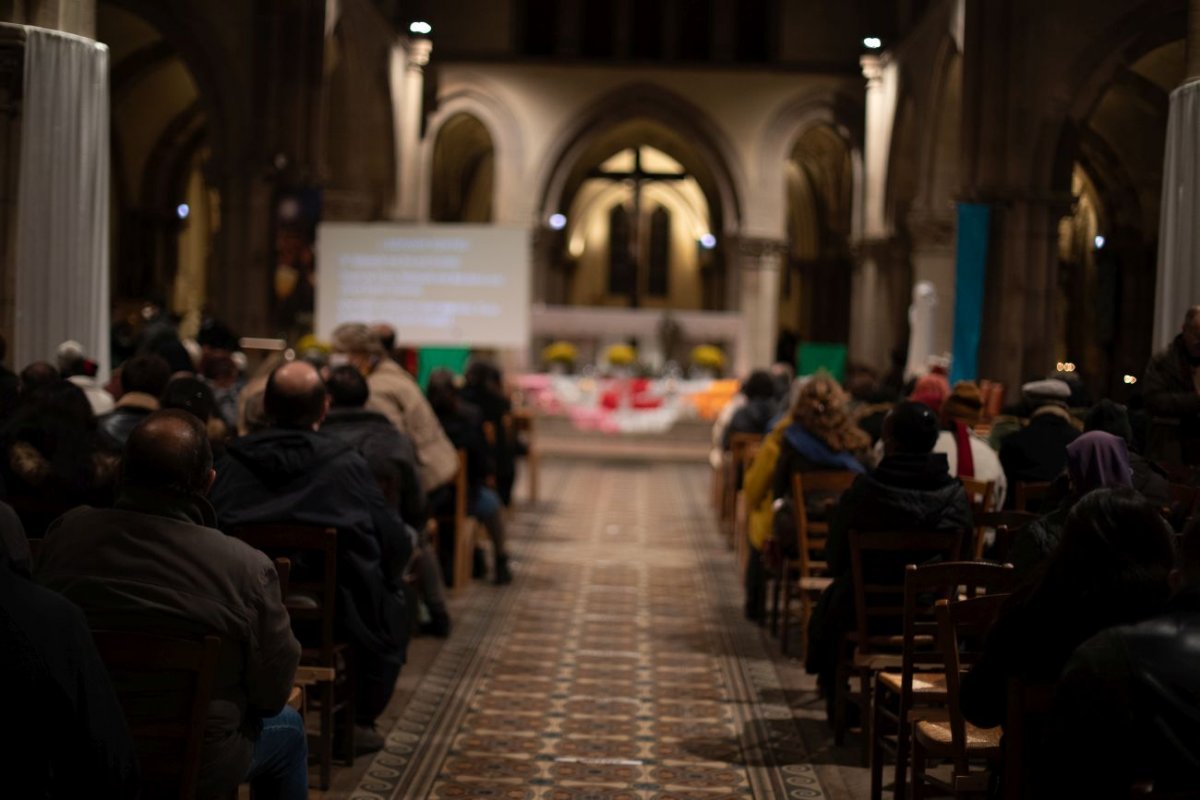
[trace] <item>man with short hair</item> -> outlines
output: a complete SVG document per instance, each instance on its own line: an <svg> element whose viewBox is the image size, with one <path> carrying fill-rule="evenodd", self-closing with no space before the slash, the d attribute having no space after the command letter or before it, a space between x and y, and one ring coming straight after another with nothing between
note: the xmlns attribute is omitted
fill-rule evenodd
<svg viewBox="0 0 1200 800"><path fill-rule="evenodd" d="M120 367L120 382L122 393L111 413L99 418L98 422L100 429L123 446L135 426L159 408L159 398L170 380L170 367L164 359L156 355L141 355L130 359Z"/></svg>
<svg viewBox="0 0 1200 800"><path fill-rule="evenodd" d="M1048 797L1129 797L1133 784L1150 783L1156 796L1194 796L1200 769L1200 644L1200 520L1194 520L1180 539L1180 567L1169 575L1174 594L1165 614L1135 625L1118 627L1099 633L1079 647L1065 667L1055 693L1050 734L1043 740L1048 752L1047 764L1054 764L1052 774L1045 776Z"/></svg>
<svg viewBox="0 0 1200 800"><path fill-rule="evenodd" d="M384 740L372 727L391 697L405 655L409 622L402 590L402 578L412 552L411 542L395 509L388 506L365 460L351 445L316 431L328 412L329 398L315 367L297 360L280 366L270 374L264 394L264 410L273 422L271 426L230 443L211 496L223 525L232 527L258 523L286 523L337 528L338 540L336 620L339 634L352 647L355 683L356 749L361 752L381 749Z"/></svg>
<svg viewBox="0 0 1200 800"><path fill-rule="evenodd" d="M1190 465L1200 465L1200 304L1187 310L1180 332L1165 350L1154 355L1146 367L1142 385L1147 409L1154 417L1147 447L1147 456L1153 460Z"/></svg>
<svg viewBox="0 0 1200 800"><path fill-rule="evenodd" d="M282 601L274 565L264 554L217 530L215 513L205 497L216 476L204 425L185 410L153 411L131 431L126 445L119 494L113 509L80 508L67 513L49 528L35 573L38 582L65 595L83 610L92 629L140 631L189 638L217 635L223 643L213 687L202 753L198 797L222 796L247 779L262 796L301 798L307 793L307 748L303 720L286 705L301 652Z"/></svg>
<svg viewBox="0 0 1200 800"><path fill-rule="evenodd" d="M385 355L378 337L363 323L347 323L337 327L332 334L333 357L330 364L350 363L366 376L370 392L367 408L381 412L401 431L411 438L418 454L421 481L427 493L446 486L454 479L458 466L456 452L416 381L401 367Z"/></svg>

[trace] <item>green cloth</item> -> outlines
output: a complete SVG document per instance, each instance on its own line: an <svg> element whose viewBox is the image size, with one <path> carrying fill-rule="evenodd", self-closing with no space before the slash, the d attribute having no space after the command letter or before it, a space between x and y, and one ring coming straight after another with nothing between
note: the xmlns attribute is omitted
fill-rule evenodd
<svg viewBox="0 0 1200 800"><path fill-rule="evenodd" d="M456 347L423 347L418 352L418 382L423 391L427 388L429 377L434 370L440 368L448 369L456 375L463 375L471 352L470 348Z"/></svg>
<svg viewBox="0 0 1200 800"><path fill-rule="evenodd" d="M844 380L847 351L847 345L840 343L828 343L804 342L798 346L796 359L797 375L802 376L812 375L823 369L828 372L840 383Z"/></svg>

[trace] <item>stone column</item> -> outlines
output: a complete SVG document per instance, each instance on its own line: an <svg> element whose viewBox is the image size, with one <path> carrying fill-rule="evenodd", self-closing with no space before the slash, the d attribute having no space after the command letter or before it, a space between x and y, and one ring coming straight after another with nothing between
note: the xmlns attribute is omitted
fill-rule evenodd
<svg viewBox="0 0 1200 800"><path fill-rule="evenodd" d="M1200 276L1196 267L1200 262L1200 232L1194 222L1200 211L1200 138L1195 135L1200 126L1200 0L1190 0L1187 33L1187 78L1170 96L1170 108L1164 161L1154 325L1153 347L1155 351L1165 348L1177 334L1187 308L1200 302Z"/></svg>
<svg viewBox="0 0 1200 800"><path fill-rule="evenodd" d="M432 49L432 41L422 38L404 38L393 47L390 72L396 146L396 203L391 215L394 220L417 221L419 217L420 199L420 135L423 112L423 71L429 60Z"/></svg>
<svg viewBox="0 0 1200 800"><path fill-rule="evenodd" d="M766 368L774 361L778 322L778 300L780 288L780 272L786 252L786 243L780 240L751 237L738 237L735 246L736 267L739 280L740 311L742 315L743 335L735 360L736 373L743 375L756 368Z"/></svg>

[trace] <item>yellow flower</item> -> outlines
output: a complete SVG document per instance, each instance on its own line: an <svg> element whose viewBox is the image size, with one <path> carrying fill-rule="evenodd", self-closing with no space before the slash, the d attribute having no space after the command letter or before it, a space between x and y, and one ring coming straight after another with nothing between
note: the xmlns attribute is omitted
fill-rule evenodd
<svg viewBox="0 0 1200 800"><path fill-rule="evenodd" d="M691 352L690 358L692 365L701 368L715 370L720 370L724 368L725 364L725 356L721 349L715 346L706 344L695 347Z"/></svg>
<svg viewBox="0 0 1200 800"><path fill-rule="evenodd" d="M541 354L542 361L548 363L554 363L573 364L577 359L577 349L571 343L561 340L553 342L544 348Z"/></svg>
<svg viewBox="0 0 1200 800"><path fill-rule="evenodd" d="M614 344L607 348L605 355L609 364L616 366L625 366L633 364L636 360L636 353L633 348L625 344Z"/></svg>

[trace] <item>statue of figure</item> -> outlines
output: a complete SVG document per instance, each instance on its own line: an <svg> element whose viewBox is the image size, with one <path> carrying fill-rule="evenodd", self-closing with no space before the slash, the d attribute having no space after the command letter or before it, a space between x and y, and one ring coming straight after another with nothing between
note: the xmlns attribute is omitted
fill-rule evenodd
<svg viewBox="0 0 1200 800"><path fill-rule="evenodd" d="M934 332L936 308L938 304L937 291L933 283L926 281L919 281L913 287L911 304L908 312L910 327L909 346L905 372L906 381L929 371L930 358L935 355Z"/></svg>
<svg viewBox="0 0 1200 800"><path fill-rule="evenodd" d="M657 327L658 341L663 365L669 362L677 362L681 356L679 352L683 339L683 328L668 309L663 314Z"/></svg>

